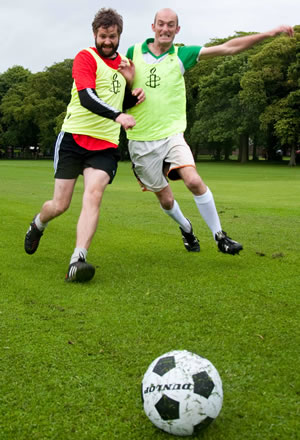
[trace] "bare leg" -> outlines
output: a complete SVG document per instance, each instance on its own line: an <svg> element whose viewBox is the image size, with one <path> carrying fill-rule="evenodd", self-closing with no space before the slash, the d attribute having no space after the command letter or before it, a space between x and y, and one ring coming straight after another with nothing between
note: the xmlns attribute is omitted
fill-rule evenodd
<svg viewBox="0 0 300 440"><path fill-rule="evenodd" d="M81 248L88 249L90 245L97 228L99 216L99 211L104 191L110 179L108 174L104 171L91 168L84 169L84 188L85 186L83 197L82 208L77 226L77 232L76 247Z"/></svg>
<svg viewBox="0 0 300 440"><path fill-rule="evenodd" d="M167 185L164 189L160 191L155 193L155 194L159 201L162 208L166 210L171 210L173 207L174 201L174 197L171 189L169 185Z"/></svg>
<svg viewBox="0 0 300 440"><path fill-rule="evenodd" d="M86 258L88 250L97 227L99 216L99 211L104 191L110 179L108 174L104 171L91 168L86 168L83 173L84 177L84 190L81 213L77 225L77 229L76 246L74 250L66 277L66 281L70 282L74 281L85 282L91 280L95 274L95 270L94 266L86 262Z"/></svg>
<svg viewBox="0 0 300 440"><path fill-rule="evenodd" d="M72 197L76 179L55 179L55 183L53 199L45 202L41 210L40 214L40 218L41 222L46 223L51 220L60 215L67 210L71 202Z"/></svg>
<svg viewBox="0 0 300 440"><path fill-rule="evenodd" d="M25 237L25 241L24 245L26 253L31 254L35 253L37 249L47 223L49 221L61 214L69 207L71 200L76 179L69 180L63 179L56 179L55 183L53 199L45 202L41 210L40 214L37 215L31 223Z"/></svg>

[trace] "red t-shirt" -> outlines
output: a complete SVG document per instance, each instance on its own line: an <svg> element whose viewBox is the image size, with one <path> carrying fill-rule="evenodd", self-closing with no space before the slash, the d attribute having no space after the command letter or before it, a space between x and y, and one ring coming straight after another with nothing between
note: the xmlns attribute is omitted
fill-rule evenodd
<svg viewBox="0 0 300 440"><path fill-rule="evenodd" d="M81 50L76 56L73 63L72 76L75 82L76 87L78 91L88 88L96 89L96 78L97 64L95 58L86 50ZM87 135L73 134L73 137L76 143L87 150L101 150L109 148L117 148L117 145L108 141L95 138ZM112 59L101 57L96 48L92 48L99 57L111 68L117 70L121 61L121 56L118 54L116 58Z"/></svg>

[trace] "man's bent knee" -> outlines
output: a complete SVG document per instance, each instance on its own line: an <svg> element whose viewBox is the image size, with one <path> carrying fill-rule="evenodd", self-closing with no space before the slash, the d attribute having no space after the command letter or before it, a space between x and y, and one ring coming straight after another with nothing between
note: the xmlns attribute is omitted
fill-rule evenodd
<svg viewBox="0 0 300 440"><path fill-rule="evenodd" d="M155 193L163 209L168 210L172 209L174 204L174 198L172 192L169 188L168 188L156 193Z"/></svg>
<svg viewBox="0 0 300 440"><path fill-rule="evenodd" d="M199 175L195 169L190 168L190 169L185 168L181 171L180 169L180 174L186 186L193 194L198 195L202 194L206 192L206 186Z"/></svg>
<svg viewBox="0 0 300 440"><path fill-rule="evenodd" d="M173 208L174 204L174 199L170 200L160 201L160 203L163 209L167 210L171 210Z"/></svg>
<svg viewBox="0 0 300 440"><path fill-rule="evenodd" d="M198 176L192 176L184 181L187 187L190 191L194 193L197 192L201 192L201 188L203 185L203 183L200 177Z"/></svg>

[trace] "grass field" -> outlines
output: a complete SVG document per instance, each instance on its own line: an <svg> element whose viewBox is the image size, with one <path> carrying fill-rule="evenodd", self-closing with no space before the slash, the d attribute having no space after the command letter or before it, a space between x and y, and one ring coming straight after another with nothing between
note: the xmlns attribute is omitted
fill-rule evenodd
<svg viewBox="0 0 300 440"><path fill-rule="evenodd" d="M191 254L185 251L177 225L161 211L153 194L141 192L131 172L129 163L121 163L114 184L109 187L104 195L99 226L87 259L97 267L95 278L88 284L66 284L64 278L74 246L76 223L81 204L82 180L78 181L70 210L48 226L37 253L31 256L24 253L23 242L29 223L44 201L52 196L53 184L52 162L43 161L0 161L0 257L0 440L138 440L167 439L172 437L156 429L144 415L140 397L140 382L149 364L158 356L173 349L187 349L208 358L217 368L223 381L224 397L223 408L218 418L200 437L206 440L290 440L300 438L299 305L300 169L282 165L223 163L199 163L199 172L213 192L224 230L245 246L241 255L232 257L218 252L210 232L200 217L192 197L179 181L171 186L183 211L190 220L201 243L201 253Z"/></svg>

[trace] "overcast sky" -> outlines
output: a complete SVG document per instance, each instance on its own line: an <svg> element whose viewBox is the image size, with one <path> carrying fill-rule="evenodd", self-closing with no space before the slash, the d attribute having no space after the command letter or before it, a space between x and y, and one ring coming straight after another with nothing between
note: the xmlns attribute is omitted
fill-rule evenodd
<svg viewBox="0 0 300 440"><path fill-rule="evenodd" d="M91 26L95 13L102 7L114 7L124 18L124 28L119 49L121 53L125 54L128 47L136 42L143 41L152 35L151 25L156 11L165 7L169 7L175 10L179 16L179 23L182 28L174 41L188 45L203 45L213 38L221 38L233 35L236 31L257 32L268 30L281 24L300 25L300 0L192 0L113 0L102 2L95 0L0 0L0 74L15 65L20 65L28 69L33 73L44 70L44 68L68 58L73 58L79 50L94 44Z"/></svg>

